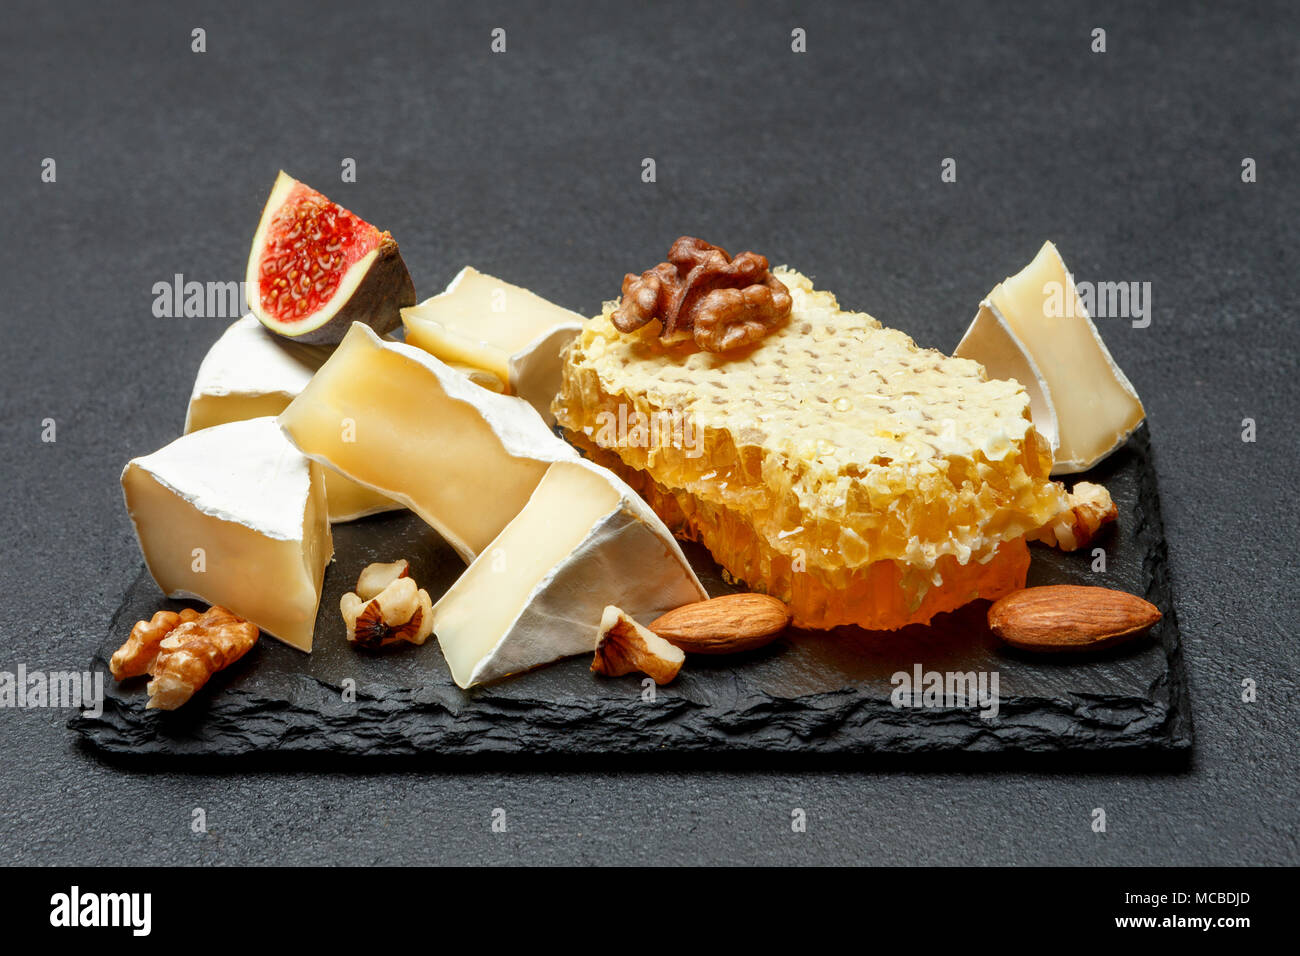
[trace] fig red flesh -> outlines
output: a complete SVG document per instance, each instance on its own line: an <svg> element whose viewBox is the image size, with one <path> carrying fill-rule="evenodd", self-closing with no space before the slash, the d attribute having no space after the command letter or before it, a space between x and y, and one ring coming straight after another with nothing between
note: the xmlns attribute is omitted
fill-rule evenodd
<svg viewBox="0 0 1300 956"><path fill-rule="evenodd" d="M281 173L269 198L251 250L247 280L251 308L263 324L276 333L309 344L336 344L353 321L361 321L382 334L400 324L400 307L415 305L415 289L390 232L382 231L305 184Z"/></svg>

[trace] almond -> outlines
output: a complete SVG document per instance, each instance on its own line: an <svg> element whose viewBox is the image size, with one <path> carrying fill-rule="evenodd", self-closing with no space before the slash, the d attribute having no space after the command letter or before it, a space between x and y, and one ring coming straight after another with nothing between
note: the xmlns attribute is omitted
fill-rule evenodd
<svg viewBox="0 0 1300 956"><path fill-rule="evenodd" d="M1005 596L993 603L988 612L988 622L992 632L1010 646L1026 650L1055 652L1095 650L1123 642L1144 634L1162 618L1160 611L1149 602L1125 592L1099 587L1057 585L1024 589Z"/></svg>
<svg viewBox="0 0 1300 956"><path fill-rule="evenodd" d="M788 626L791 616L788 607L776 597L754 593L739 593L720 597L679 607L659 617L648 626L650 630L688 653L705 654L729 654L755 649L771 642Z"/></svg>

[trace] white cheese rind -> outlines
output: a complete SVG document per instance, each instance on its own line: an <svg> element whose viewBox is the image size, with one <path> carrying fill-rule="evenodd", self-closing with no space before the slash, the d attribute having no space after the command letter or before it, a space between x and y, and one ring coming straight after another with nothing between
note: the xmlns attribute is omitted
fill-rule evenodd
<svg viewBox="0 0 1300 956"><path fill-rule="evenodd" d="M182 436L152 454L134 459L128 464L146 471L162 484L187 499L198 512L224 520L242 523L274 539L295 540L301 536L303 513L310 490L310 463L287 442L275 426L275 419L268 417L229 423Z"/></svg>
<svg viewBox="0 0 1300 956"><path fill-rule="evenodd" d="M451 365L470 365L496 377L503 391L520 396L531 404L549 425L555 425L550 406L561 384L561 350L582 329L583 317L559 306L526 289L465 266L443 292L402 311L407 343L422 348Z"/></svg>
<svg viewBox="0 0 1300 956"><path fill-rule="evenodd" d="M434 629L456 684L466 688L595 649L604 608L615 603L633 617L650 618L708 596L671 533L640 497L610 471L583 460L553 464L524 509L485 550L434 607ZM537 562L536 557L558 541L561 553ZM500 627L484 609L490 601L496 605L495 617L506 622Z"/></svg>
<svg viewBox="0 0 1300 956"><path fill-rule="evenodd" d="M555 435L528 404L516 397L495 394L472 383L466 376L419 348L382 339L366 326L356 322L310 383L279 417L285 436L307 455L410 507L445 538L468 563L521 510L551 462L577 459L574 449Z"/></svg>
<svg viewBox="0 0 1300 956"><path fill-rule="evenodd" d="M271 333L251 313L232 324L212 346L202 361L193 387L184 426L185 433L228 422L279 414L303 389L330 354L330 348L300 344ZM356 483L332 469L326 468L325 480L330 522L339 523L403 507L399 502Z"/></svg>
<svg viewBox="0 0 1300 956"><path fill-rule="evenodd" d="M532 406L549 426L555 426L555 417L551 407L559 390L562 376L564 348L578 335L581 324L566 324L546 332L509 358L510 390Z"/></svg>
<svg viewBox="0 0 1300 956"><path fill-rule="evenodd" d="M246 396L280 396L286 404L301 391L330 353L327 348L308 346L279 338L265 328L254 315L248 314L233 323L211 347L202 361L193 386L184 429L187 433L222 421L202 419L196 422L196 412L202 415L202 402L206 399L240 398Z"/></svg>
<svg viewBox="0 0 1300 956"><path fill-rule="evenodd" d="M324 572L333 551L326 506L323 471L284 440L274 418L267 417L212 426L179 438L153 454L131 460L121 473L125 501L150 573L163 591L172 598L193 598L224 607L294 647L310 652Z"/></svg>
<svg viewBox="0 0 1300 956"><path fill-rule="evenodd" d="M991 378L1015 381L1023 386L1030 400L1031 417L1036 430L1049 442L1054 454L1059 443L1057 418L1050 389L1032 355L1027 350L995 307L987 301L981 302L976 316L952 355L967 358L979 362Z"/></svg>

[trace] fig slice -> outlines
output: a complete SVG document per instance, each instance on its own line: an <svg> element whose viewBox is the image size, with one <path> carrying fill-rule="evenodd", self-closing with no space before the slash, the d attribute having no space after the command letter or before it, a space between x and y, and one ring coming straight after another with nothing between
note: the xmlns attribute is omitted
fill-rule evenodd
<svg viewBox="0 0 1300 956"><path fill-rule="evenodd" d="M268 199L252 243L246 277L248 304L261 323L273 332L304 344L331 345L339 343L353 322L361 322L383 335L401 324L400 309L416 304L415 288L393 237L281 171Z"/></svg>

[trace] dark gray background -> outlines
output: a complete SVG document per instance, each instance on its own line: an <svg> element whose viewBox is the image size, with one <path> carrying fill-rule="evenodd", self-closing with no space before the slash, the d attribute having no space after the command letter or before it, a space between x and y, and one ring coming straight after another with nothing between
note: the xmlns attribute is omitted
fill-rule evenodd
<svg viewBox="0 0 1300 956"><path fill-rule="evenodd" d="M36 863L476 862L1297 863L1296 437L1297 15L1279 2L1208 9L1062 6L681 4L636 14L633 5L368 3L223 5L8 4L0 25L3 89L4 289L0 669L83 667L140 561L117 485L122 464L177 435L197 363L225 320L153 318L151 285L178 272L198 281L240 279L263 198L281 166L398 236L421 297L437 292L466 261L586 313L617 293L622 272L654 264L681 232L768 254L928 345L951 349L988 289L1054 238L1079 279L1151 281L1155 308L1150 329L1102 320L1103 335L1145 401L1157 459L1198 739L1186 764L899 764L451 763L441 766L144 767L111 765L78 748L61 711L0 711L0 850L6 860ZM489 30L507 28L508 53L489 53ZM358 183L338 182L343 157L357 159ZM807 29L808 53L789 52L793 27ZM192 808L206 809L209 833L190 833ZM808 833L791 833L791 808L807 809ZM508 810L509 832L490 832L492 808ZM207 53L190 53L190 30L207 29ZM957 158L958 182L940 182L942 158ZM39 181L45 156L57 159L58 183ZM639 181L645 156L657 159L658 183ZM1258 681L1258 702L1240 702L1242 678ZM1090 831L1092 808L1106 808L1108 833ZM1258 183L1240 181L1244 156L1258 161ZM1089 51L1096 26L1107 29L1107 53ZM1240 441L1245 416L1258 421L1258 442ZM39 441L44 418L57 420L57 443Z"/></svg>

